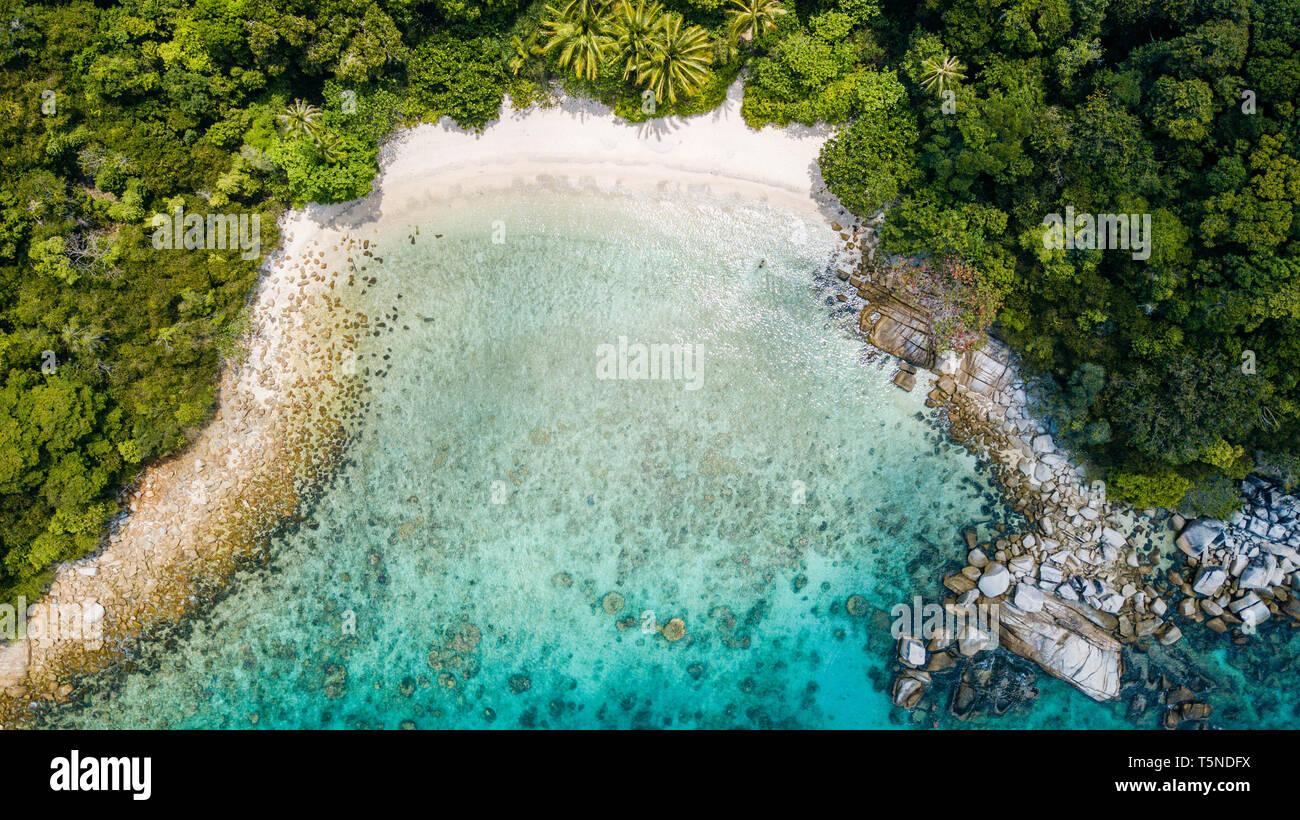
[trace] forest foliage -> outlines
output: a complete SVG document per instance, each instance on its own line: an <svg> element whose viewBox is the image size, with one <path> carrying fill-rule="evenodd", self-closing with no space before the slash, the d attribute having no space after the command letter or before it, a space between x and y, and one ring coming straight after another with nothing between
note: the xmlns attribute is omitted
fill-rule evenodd
<svg viewBox="0 0 1300 820"><path fill-rule="evenodd" d="M874 31L906 89L906 98L882 116L847 123L823 151L822 168L829 187L860 215L887 208L881 232L884 249L904 257L955 256L976 267L1004 295L995 330L1022 356L1052 430L1088 460L1113 495L1142 505L1179 506L1189 513L1225 515L1238 506L1238 482L1250 469L1293 479L1300 436L1300 224L1295 209L1300 200L1300 4L1292 0L1100 0L962 0L958 2L886 3ZM1138 214L1150 219L1149 258L1120 249L1047 247L1044 217L1068 214Z"/></svg>

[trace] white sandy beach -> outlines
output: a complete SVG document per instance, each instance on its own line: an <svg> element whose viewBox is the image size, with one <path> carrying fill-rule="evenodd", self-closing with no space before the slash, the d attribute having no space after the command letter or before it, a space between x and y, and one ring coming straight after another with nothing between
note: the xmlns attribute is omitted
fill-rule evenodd
<svg viewBox="0 0 1300 820"><path fill-rule="evenodd" d="M818 154L831 129L798 126L752 130L741 119L741 84L732 85L725 103L710 113L689 118L670 118L632 125L615 118L606 107L590 100L566 98L553 108L531 108L522 112L504 108L500 119L480 134L461 129L446 120L405 131L386 147L385 167L377 189L383 216L406 213L420 199L444 199L457 193L527 184L537 180L563 180L585 187L708 194L719 197L735 197L801 212L837 207L823 191L817 165Z"/></svg>
<svg viewBox="0 0 1300 820"><path fill-rule="evenodd" d="M728 197L833 218L842 212L822 188L815 161L830 129L749 129L740 117L740 84L735 84L723 106L708 114L633 125L617 120L607 108L586 100L565 99L552 108L509 109L482 133L467 132L446 121L405 130L384 146L381 172L371 196L352 203L310 207L285 217L283 250L266 263L253 309L248 357L224 372L217 416L189 451L147 469L128 503L130 512L98 554L60 568L45 601L76 604L102 624L104 651L92 649L79 640L31 639L0 647L0 721L11 722L30 700L59 701L72 693L71 676L96 670L135 640L192 609L196 574L228 575L233 560L250 551L252 536L294 503L293 475L310 459L298 450L308 440L294 431L324 403L320 392L344 354L337 325L328 324L330 264L360 244L374 220L418 212L423 201L443 201L471 191L557 181L605 190L653 190L668 195ZM309 423L327 427L334 421L322 415ZM340 227L335 220L346 216L351 228Z"/></svg>

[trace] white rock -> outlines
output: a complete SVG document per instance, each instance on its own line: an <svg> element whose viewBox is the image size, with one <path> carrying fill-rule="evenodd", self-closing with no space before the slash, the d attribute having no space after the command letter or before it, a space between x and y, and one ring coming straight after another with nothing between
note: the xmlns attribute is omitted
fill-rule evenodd
<svg viewBox="0 0 1300 820"><path fill-rule="evenodd" d="M1099 599L1097 608L1105 612L1112 614L1118 613L1123 607L1126 599L1121 595L1117 593L1111 593Z"/></svg>
<svg viewBox="0 0 1300 820"><path fill-rule="evenodd" d="M1267 567L1257 564L1252 564L1243 571L1238 582L1238 587L1242 589L1262 589L1270 586L1270 572Z"/></svg>
<svg viewBox="0 0 1300 820"><path fill-rule="evenodd" d="M1035 569L1036 563L1032 557L1026 555L1014 558L1009 561L1007 566L1013 575L1020 577L1031 575Z"/></svg>
<svg viewBox="0 0 1300 820"><path fill-rule="evenodd" d="M919 639L904 635L899 642L899 660L905 665L915 668L919 668L925 665L927 655L924 645Z"/></svg>
<svg viewBox="0 0 1300 820"><path fill-rule="evenodd" d="M1212 597L1219 591L1228 576L1221 567L1213 566L1202 566L1199 571L1193 584L1193 590L1199 594Z"/></svg>
<svg viewBox="0 0 1300 820"><path fill-rule="evenodd" d="M1237 577L1241 575L1249 565L1249 556L1240 554L1233 557L1232 564L1228 571L1233 577Z"/></svg>
<svg viewBox="0 0 1300 820"><path fill-rule="evenodd" d="M1228 606L1229 610L1235 614L1257 603L1261 602L1257 594L1252 591L1233 601Z"/></svg>
<svg viewBox="0 0 1300 820"><path fill-rule="evenodd" d="M1247 625L1252 626L1260 624L1269 619L1271 613L1267 606L1263 601L1256 599L1252 604L1239 610L1236 614Z"/></svg>
<svg viewBox="0 0 1300 820"><path fill-rule="evenodd" d="M1108 544L1116 549L1124 547L1126 543L1126 538L1122 533L1108 526L1102 528L1101 535L1102 539Z"/></svg>
<svg viewBox="0 0 1300 820"><path fill-rule="evenodd" d="M1011 575L1003 564L995 562L988 565L978 582L978 586L982 594L990 598L998 597L1006 592L1011 582Z"/></svg>
<svg viewBox="0 0 1300 820"><path fill-rule="evenodd" d="M1028 612L1039 612L1043 607L1044 597L1042 592L1037 588L1024 583L1018 583L1016 589L1013 600L1015 605L1022 610Z"/></svg>

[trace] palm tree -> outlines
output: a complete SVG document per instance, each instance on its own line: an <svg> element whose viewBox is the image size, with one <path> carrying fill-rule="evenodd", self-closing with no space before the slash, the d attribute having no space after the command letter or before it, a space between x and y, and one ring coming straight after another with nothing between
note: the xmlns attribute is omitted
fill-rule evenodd
<svg viewBox="0 0 1300 820"><path fill-rule="evenodd" d="M284 133L288 136L310 136L315 132L320 112L318 108L300 99L296 99L293 103L286 107L285 111L276 117L277 122Z"/></svg>
<svg viewBox="0 0 1300 820"><path fill-rule="evenodd" d="M334 132L327 130L320 130L313 135L313 143L320 158L329 164L335 164L341 161L346 154L342 139Z"/></svg>
<svg viewBox="0 0 1300 820"><path fill-rule="evenodd" d="M105 337L101 329L97 327L82 327L75 317L61 327L60 337L69 353L92 353L101 347Z"/></svg>
<svg viewBox="0 0 1300 820"><path fill-rule="evenodd" d="M776 26L778 18L786 14L786 10L778 0L730 0L732 7L727 12L729 30L734 38L744 41L751 41Z"/></svg>
<svg viewBox="0 0 1300 820"><path fill-rule="evenodd" d="M663 13L663 6L654 0L647 6L645 0L639 0L635 6L628 0L621 1L609 26L617 53L617 60L625 65L623 76L625 80L631 76L643 59L653 53L654 43Z"/></svg>
<svg viewBox="0 0 1300 820"><path fill-rule="evenodd" d="M548 41L542 49L542 53L559 52L558 63L561 68L572 66L575 76L594 82L604 61L605 51L613 42L605 15L607 6L604 0L572 0L561 9L548 5L545 10L549 18L541 21Z"/></svg>
<svg viewBox="0 0 1300 820"><path fill-rule="evenodd" d="M940 96L950 86L964 79L966 66L954 57L948 56L941 60L936 57L926 59L923 64L924 72L922 79L922 86Z"/></svg>
<svg viewBox="0 0 1300 820"><path fill-rule="evenodd" d="M699 26L689 25L684 27L681 15L669 13L663 20L656 33L652 53L637 64L638 77L654 91L657 100L675 102L678 95L688 96L698 91L707 78L712 56L712 45L706 31Z"/></svg>
<svg viewBox="0 0 1300 820"><path fill-rule="evenodd" d="M525 41L516 35L511 37L510 45L514 51L514 56L507 62L513 76L517 76L521 70L531 62L533 58L542 52L538 42L538 33L534 30Z"/></svg>

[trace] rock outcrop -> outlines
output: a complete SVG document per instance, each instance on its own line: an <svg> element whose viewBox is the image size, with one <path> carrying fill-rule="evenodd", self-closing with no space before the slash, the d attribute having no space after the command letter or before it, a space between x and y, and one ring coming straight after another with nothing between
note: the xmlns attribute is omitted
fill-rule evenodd
<svg viewBox="0 0 1300 820"><path fill-rule="evenodd" d="M1010 353L1002 344L990 339L979 349L960 354L944 354L936 350L932 342L930 323L924 312L900 299L886 288L869 281L855 277L850 281L866 304L861 311L859 325L873 346L899 358L910 365L952 376L958 386L985 395L1007 388L1016 378L1016 371L1009 365Z"/></svg>
<svg viewBox="0 0 1300 820"><path fill-rule="evenodd" d="M1088 618L1079 606L1055 597L1043 597L1042 608L1036 612L1025 611L1010 602L1003 602L1000 609L999 635L1002 646L1019 655L1033 661L1050 674L1069 683L1095 700L1104 701L1118 697L1123 669L1120 642Z"/></svg>
<svg viewBox="0 0 1300 820"><path fill-rule="evenodd" d="M927 314L898 296L890 286L889 265L876 265L870 252L850 273L841 269L839 279L855 291L839 299L859 309L858 326L873 346L900 359L894 383L910 391L932 377L925 405L938 410L951 438L988 460L1009 504L1026 517L1031 529L980 545L967 536L968 564L942 581L953 595L944 600L944 607L997 607L1001 614L996 640L983 640L969 633L950 642L930 640L926 671L937 674L998 644L1100 701L1119 697L1123 671L1122 644L1139 641L1156 648L1174 645L1183 634L1169 619L1170 606L1156 586L1158 551L1141 542L1140 535L1166 517L1160 510L1135 511L1107 500L1104 485L1090 482L1032 411L1026 387L1016 372L1011 351L990 337L979 349L960 354L936 350ZM902 663L894 700L909 709L924 701L923 692L931 684ZM855 228L856 249L874 250L876 246L868 227Z"/></svg>

